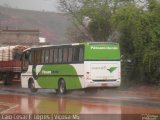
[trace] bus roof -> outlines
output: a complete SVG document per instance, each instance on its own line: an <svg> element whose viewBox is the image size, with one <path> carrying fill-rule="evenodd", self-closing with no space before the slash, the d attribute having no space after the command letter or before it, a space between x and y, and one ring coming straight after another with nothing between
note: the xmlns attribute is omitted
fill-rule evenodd
<svg viewBox="0 0 160 120"><path fill-rule="evenodd" d="M32 49L44 48L51 47L65 46L75 46L89 44L87 45L101 44L119 44L116 42L85 42L81 43L75 43L65 44L51 45L35 46L30 48L25 49L24 52Z"/></svg>

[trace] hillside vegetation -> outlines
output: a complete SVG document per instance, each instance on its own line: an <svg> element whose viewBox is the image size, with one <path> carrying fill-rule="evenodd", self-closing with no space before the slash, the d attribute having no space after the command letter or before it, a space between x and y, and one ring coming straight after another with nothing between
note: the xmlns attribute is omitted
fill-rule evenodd
<svg viewBox="0 0 160 120"><path fill-rule="evenodd" d="M70 24L67 16L63 14L51 12L41 12L25 10L21 10L9 8L5 8L0 6L0 27L4 29L7 27L10 29L39 29L41 33L40 34L41 37L45 37L47 40L47 42L50 42L54 44L65 43L69 42L65 36L66 31L69 24Z"/></svg>

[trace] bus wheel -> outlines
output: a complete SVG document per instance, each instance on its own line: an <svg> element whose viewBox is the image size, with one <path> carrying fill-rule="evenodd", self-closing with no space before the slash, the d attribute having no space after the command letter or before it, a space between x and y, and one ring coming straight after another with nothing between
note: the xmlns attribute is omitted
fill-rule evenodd
<svg viewBox="0 0 160 120"><path fill-rule="evenodd" d="M64 80L62 79L60 79L58 85L58 93L61 94L65 94L66 92L66 85Z"/></svg>
<svg viewBox="0 0 160 120"><path fill-rule="evenodd" d="M37 92L39 90L35 88L35 84L33 80L31 79L30 79L28 84L28 88L29 87L31 92Z"/></svg>
<svg viewBox="0 0 160 120"><path fill-rule="evenodd" d="M11 85L12 78L11 77L11 73L7 73L3 74L3 80L4 80L3 84L6 85Z"/></svg>
<svg viewBox="0 0 160 120"><path fill-rule="evenodd" d="M4 79L3 78L3 75L0 71L0 80Z"/></svg>

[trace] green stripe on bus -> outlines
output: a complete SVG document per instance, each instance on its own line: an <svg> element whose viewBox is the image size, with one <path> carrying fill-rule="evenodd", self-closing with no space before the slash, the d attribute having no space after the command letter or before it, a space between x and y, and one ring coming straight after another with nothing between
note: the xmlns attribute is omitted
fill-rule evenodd
<svg viewBox="0 0 160 120"><path fill-rule="evenodd" d="M58 87L58 81L61 77L62 78L65 80L67 90L68 89L77 89L82 88L79 77L77 74L76 70L75 69L72 65L62 64L60 65L44 65L41 70L38 76L37 81L39 85L43 88L53 88L57 89Z"/></svg>

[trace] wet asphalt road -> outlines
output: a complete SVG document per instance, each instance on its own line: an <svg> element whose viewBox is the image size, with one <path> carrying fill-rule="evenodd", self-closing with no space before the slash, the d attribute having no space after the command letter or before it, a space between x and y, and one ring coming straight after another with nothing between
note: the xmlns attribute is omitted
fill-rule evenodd
<svg viewBox="0 0 160 120"><path fill-rule="evenodd" d="M19 87L15 86L5 86L1 85L0 94L0 114L15 114L13 115L22 114L33 115L42 114L43 116L41 120L50 119L69 119L84 120L82 119L90 120L94 119L95 120L102 120L106 119L113 120L140 120L144 120L151 117L156 118L159 120L160 116L160 95L158 94L155 95L153 90L150 94L142 91L142 92L125 91L112 88L112 89L99 90L97 93L86 93L82 91L76 91L70 92L66 95L62 96L56 94L54 90L40 90L36 93L32 93L27 89L23 89ZM60 118L55 118L55 114L76 115L78 116L60 116ZM53 116L48 116L48 118L44 118L44 114L51 115ZM40 119L39 117L35 117L31 119ZM2 119L1 115L0 119ZM30 118L25 118L28 119Z"/></svg>

